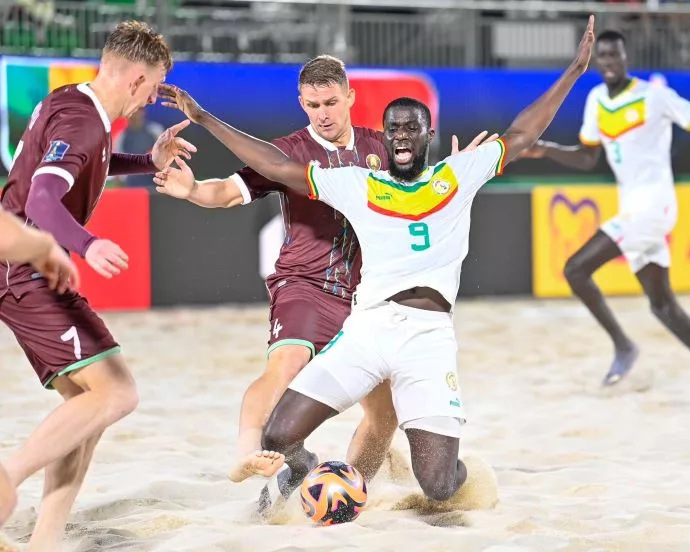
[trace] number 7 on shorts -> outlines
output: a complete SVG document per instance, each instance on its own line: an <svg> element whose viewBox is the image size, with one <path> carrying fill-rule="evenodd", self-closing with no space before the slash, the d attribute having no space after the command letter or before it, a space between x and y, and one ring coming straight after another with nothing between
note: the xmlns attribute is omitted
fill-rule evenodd
<svg viewBox="0 0 690 552"><path fill-rule="evenodd" d="M73 340L75 359L80 360L82 356L81 353L81 346L78 334L75 326L71 326L67 331L60 336L62 341L67 342Z"/></svg>

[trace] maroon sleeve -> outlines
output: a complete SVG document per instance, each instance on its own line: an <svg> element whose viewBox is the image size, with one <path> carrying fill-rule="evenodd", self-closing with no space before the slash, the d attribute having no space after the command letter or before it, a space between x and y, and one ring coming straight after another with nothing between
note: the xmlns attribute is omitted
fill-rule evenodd
<svg viewBox="0 0 690 552"><path fill-rule="evenodd" d="M141 154L111 153L108 175L113 176L135 174L149 174L157 172L158 169L153 162L151 154Z"/></svg>
<svg viewBox="0 0 690 552"><path fill-rule="evenodd" d="M236 172L233 177L238 185L241 189L245 204L256 199L264 197L273 192L280 192L286 189L284 184L271 181L249 167L245 167ZM282 151L285 155L290 156L292 151L292 146L286 138L279 138L270 142Z"/></svg>
<svg viewBox="0 0 690 552"><path fill-rule="evenodd" d="M102 124L99 119L97 126L94 121L94 117L75 109L64 109L55 113L47 124L44 135L45 142L40 163L33 175L53 174L66 180L71 188L82 169L94 155L100 154L99 147L102 142Z"/></svg>
<svg viewBox="0 0 690 552"><path fill-rule="evenodd" d="M26 204L26 214L37 227L52 234L58 243L65 248L77 253L83 258L88 247L96 238L76 221L61 201L63 196L68 192L70 187L67 181L63 178L49 173L33 177Z"/></svg>

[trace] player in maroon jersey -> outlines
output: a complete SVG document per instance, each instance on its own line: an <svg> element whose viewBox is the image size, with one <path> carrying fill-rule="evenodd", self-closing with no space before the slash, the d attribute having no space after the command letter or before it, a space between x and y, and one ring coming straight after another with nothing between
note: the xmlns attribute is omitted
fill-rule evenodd
<svg viewBox="0 0 690 552"><path fill-rule="evenodd" d="M260 451L262 431L274 406L294 377L337 333L350 312L352 295L360 278L361 255L357 239L349 223L339 212L324 204L317 204L283 185L268 180L248 167L227 178L195 182L192 175L187 182L170 178L160 184L159 191L207 207L230 207L245 204L274 192L280 193L286 236L274 271L266 280L270 301L270 317L267 366L265 371L247 390L242 403L237 463L229 470L232 481L241 481L254 474L270 476L282 465L283 459ZM388 162L380 131L352 126L349 112L355 100L355 91L350 88L343 61L330 56L320 56L303 65L298 78L299 101L310 121L307 127L272 142L286 154L299 162L318 160L322 166L334 167L352 165L386 170ZM368 479L373 477L383 462L397 426L389 384L384 382L362 401L364 416L352 439L346 458ZM475 147L487 134L482 132L469 147ZM454 136L454 152L458 141Z"/></svg>
<svg viewBox="0 0 690 552"><path fill-rule="evenodd" d="M196 148L175 135L190 122L186 120L161 134L150 154L134 155L111 153L111 122L120 117L127 117L156 100L159 87L172 65L171 52L162 37L140 21L120 23L106 41L97 78L93 82L58 88L37 105L20 143L1 200L3 207L31 225L51 233L62 247L80 254L95 271L108 278L127 268L127 256L115 243L90 233L84 228L98 202L108 175L149 173L168 165L177 153L187 156ZM138 403L137 389L115 340L85 299L73 290L61 295L53 292L31 265L18 263L0 264L0 318L13 332L44 387L57 389L65 401L40 424L22 447L3 464L15 488L37 471L45 467L45 483L43 499L30 545L31 550L58 550L67 518L87 470L95 445L106 428L131 412Z"/></svg>

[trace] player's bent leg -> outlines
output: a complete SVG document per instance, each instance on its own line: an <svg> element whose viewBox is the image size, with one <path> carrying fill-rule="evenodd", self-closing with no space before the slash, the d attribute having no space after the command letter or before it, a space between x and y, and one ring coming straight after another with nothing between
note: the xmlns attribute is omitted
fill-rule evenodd
<svg viewBox="0 0 690 552"><path fill-rule="evenodd" d="M1 463L0 466L0 529L15 509L17 502L17 497L15 488Z"/></svg>
<svg viewBox="0 0 690 552"><path fill-rule="evenodd" d="M373 479L383 463L390 447L398 424L393 402L390 382L386 380L373 389L371 393L360 401L364 415L351 440L347 453L347 462L354 466L368 482Z"/></svg>
<svg viewBox="0 0 690 552"><path fill-rule="evenodd" d="M283 465L283 457L261 449L261 438L263 429L274 407L293 379L309 361L313 350L306 345L286 344L282 345L278 343L269 353L267 367L263 374L251 384L245 393L241 407L237 460L231 468L228 475L232 481L239 482L254 475L270 477Z"/></svg>
<svg viewBox="0 0 690 552"><path fill-rule="evenodd" d="M6 462L6 469L16 487L38 470L64 457L90 438L101 433L106 428L133 411L139 402L135 383L125 364L123 357L118 352L96 355L94 363L83 365L66 374L73 384L85 391L68 399L51 413L29 437L23 446Z"/></svg>
<svg viewBox="0 0 690 552"><path fill-rule="evenodd" d="M413 472L424 494L430 499L440 501L448 500L455 494L467 478L467 471L463 462L458 458L459 446L459 437L440 434L429 430L411 426L407 424L405 431L410 447L411 459ZM459 430L460 420L448 418L448 423L456 423ZM440 418L428 418L428 420L439 420Z"/></svg>
<svg viewBox="0 0 690 552"><path fill-rule="evenodd" d="M615 349L615 358L604 381L605 385L615 383L623 377L631 368L638 355L638 348L624 332L606 303L602 294L592 277L594 273L605 264L621 255L621 250L611 237L600 229L596 234L579 249L566 263L564 270L564 275L573 292L583 303L612 339Z"/></svg>
<svg viewBox="0 0 690 552"><path fill-rule="evenodd" d="M29 545L29 552L37 552L57 550L63 538L68 516L73 504L85 478L95 447L100 438L101 432L91 437L65 456L46 466L43 497ZM67 376L60 376L53 381L53 385L66 401L84 392L82 388L73 383Z"/></svg>
<svg viewBox="0 0 690 552"><path fill-rule="evenodd" d="M319 401L292 389L287 389L273 411L264 431L262 443L264 449L284 455L287 466L262 489L259 501L259 512L266 514L282 500L287 499L301 483L309 472L318 462L316 455L308 451L304 446L304 440L318 427L328 419L338 414L337 410Z"/></svg>
<svg viewBox="0 0 690 552"><path fill-rule="evenodd" d="M319 401L292 389L287 389L272 412L263 434L262 443L264 449L284 454L287 462L293 472L303 472L305 476L307 472L308 455L303 445L304 441L311 433L328 419L338 414L337 410Z"/></svg>
<svg viewBox="0 0 690 552"><path fill-rule="evenodd" d="M668 268L653 263L649 263L637 272L636 276L649 300L651 310L658 320L676 336L686 347L690 348L690 318L680 305L671 289Z"/></svg>

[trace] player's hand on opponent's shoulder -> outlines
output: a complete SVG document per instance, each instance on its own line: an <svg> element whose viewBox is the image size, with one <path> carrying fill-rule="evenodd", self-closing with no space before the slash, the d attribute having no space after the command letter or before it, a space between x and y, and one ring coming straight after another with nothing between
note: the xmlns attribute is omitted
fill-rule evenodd
<svg viewBox="0 0 690 552"><path fill-rule="evenodd" d="M582 75L587 69L591 58L592 50L595 41L594 28L594 15L590 15L589 18L586 30L581 39L576 56L571 65L571 67Z"/></svg>
<svg viewBox="0 0 690 552"><path fill-rule="evenodd" d="M157 185L156 190L161 193L180 199L189 199L196 184L193 172L189 166L180 158L176 156L175 161L179 168L173 167L172 165L154 175L153 182Z"/></svg>
<svg viewBox="0 0 690 552"><path fill-rule="evenodd" d="M80 278L78 270L66 252L51 238L52 244L45 254L31 262L32 266L41 274L42 274L48 283L50 289L55 290L61 294L70 289L77 290L80 284Z"/></svg>
<svg viewBox="0 0 690 552"><path fill-rule="evenodd" d="M162 101L162 106L179 109L193 122L198 123L201 115L204 111L202 107L198 104L190 94L176 86L165 84L160 84L158 94Z"/></svg>
<svg viewBox="0 0 690 552"><path fill-rule="evenodd" d="M163 169L171 164L176 156L183 157L187 159L191 159L191 154L198 150L194 145L182 138L176 135L190 124L190 120L187 119L168 128L158 137L152 149L151 153L153 162L159 170Z"/></svg>
<svg viewBox="0 0 690 552"><path fill-rule="evenodd" d="M459 149L459 138L455 135L452 136L452 140L451 155L463 152L473 151L480 145L486 144L496 140L499 136L496 132L487 138L488 131L483 131L479 134L462 150Z"/></svg>
<svg viewBox="0 0 690 552"><path fill-rule="evenodd" d="M87 263L99 274L107 278L111 278L115 275L128 268L128 256L118 245L111 241L106 239L96 239L91 243L87 249L84 257Z"/></svg>

